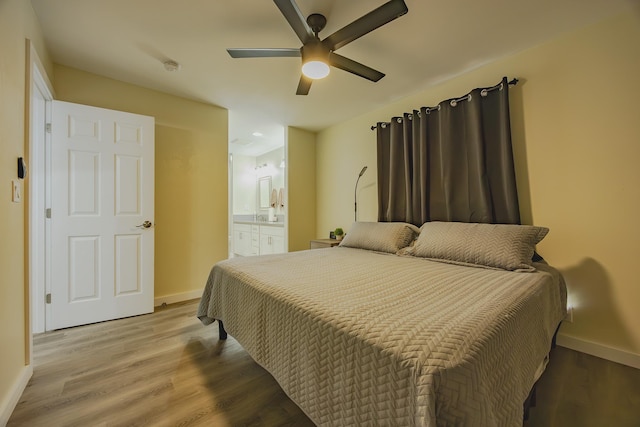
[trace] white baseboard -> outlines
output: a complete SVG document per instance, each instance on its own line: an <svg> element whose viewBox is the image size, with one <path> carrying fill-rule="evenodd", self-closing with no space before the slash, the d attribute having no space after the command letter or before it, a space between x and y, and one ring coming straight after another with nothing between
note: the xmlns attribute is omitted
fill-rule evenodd
<svg viewBox="0 0 640 427"><path fill-rule="evenodd" d="M616 348L593 342L562 333L558 333L556 343L561 346L614 362L618 363L638 369L640 369L640 354L637 354Z"/></svg>
<svg viewBox="0 0 640 427"><path fill-rule="evenodd" d="M160 306L164 304L169 304L181 302L201 298L203 290L196 290L193 291L175 294L167 295L160 297L154 298L154 307Z"/></svg>
<svg viewBox="0 0 640 427"><path fill-rule="evenodd" d="M33 373L33 369L32 365L27 365L22 370L19 376L0 404L0 426L4 426L8 423L9 419L21 397Z"/></svg>

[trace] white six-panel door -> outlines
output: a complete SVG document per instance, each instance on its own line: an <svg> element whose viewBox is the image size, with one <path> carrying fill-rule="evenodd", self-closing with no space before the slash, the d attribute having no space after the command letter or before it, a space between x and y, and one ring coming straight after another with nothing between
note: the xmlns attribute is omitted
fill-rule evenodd
<svg viewBox="0 0 640 427"><path fill-rule="evenodd" d="M80 325L152 312L154 293L154 229L152 225L154 212L154 119L150 117L64 102L54 101L52 109L51 188L51 321L53 329Z"/></svg>

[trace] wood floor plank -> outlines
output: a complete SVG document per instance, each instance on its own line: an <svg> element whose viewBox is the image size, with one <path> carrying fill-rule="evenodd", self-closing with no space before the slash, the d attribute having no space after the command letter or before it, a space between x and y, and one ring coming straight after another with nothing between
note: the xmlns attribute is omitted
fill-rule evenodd
<svg viewBox="0 0 640 427"><path fill-rule="evenodd" d="M7 426L85 427L91 426L312 426L311 421L286 395L269 373L256 364L232 337L225 341L218 340L218 327L204 327L195 316L197 300L157 309L153 314L40 334L34 337L34 373ZM640 427L640 371L570 350L559 347L553 350L550 363L539 384L537 403L524 427L548 427L597 426Z"/></svg>
<svg viewBox="0 0 640 427"><path fill-rule="evenodd" d="M552 350L550 362L539 382L537 404L530 412L530 419L525 422L525 427L606 427L610 426L621 427L640 427L640 370L561 347L557 347Z"/></svg>

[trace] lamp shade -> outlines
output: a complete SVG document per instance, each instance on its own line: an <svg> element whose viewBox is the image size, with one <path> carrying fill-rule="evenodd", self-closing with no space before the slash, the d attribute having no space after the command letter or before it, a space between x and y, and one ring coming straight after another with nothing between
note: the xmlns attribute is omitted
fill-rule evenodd
<svg viewBox="0 0 640 427"><path fill-rule="evenodd" d="M325 77L330 74L330 69L328 65L322 61L316 60L312 60L307 62L302 65L302 73L307 77L313 79L321 79Z"/></svg>

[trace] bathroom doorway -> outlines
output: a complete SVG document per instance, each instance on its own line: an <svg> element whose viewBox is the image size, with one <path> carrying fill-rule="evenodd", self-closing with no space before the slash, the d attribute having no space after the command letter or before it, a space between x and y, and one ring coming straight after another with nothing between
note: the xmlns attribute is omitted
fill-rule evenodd
<svg viewBox="0 0 640 427"><path fill-rule="evenodd" d="M287 161L285 135L285 127L254 115L229 110L229 257L259 255L263 254L287 252Z"/></svg>

